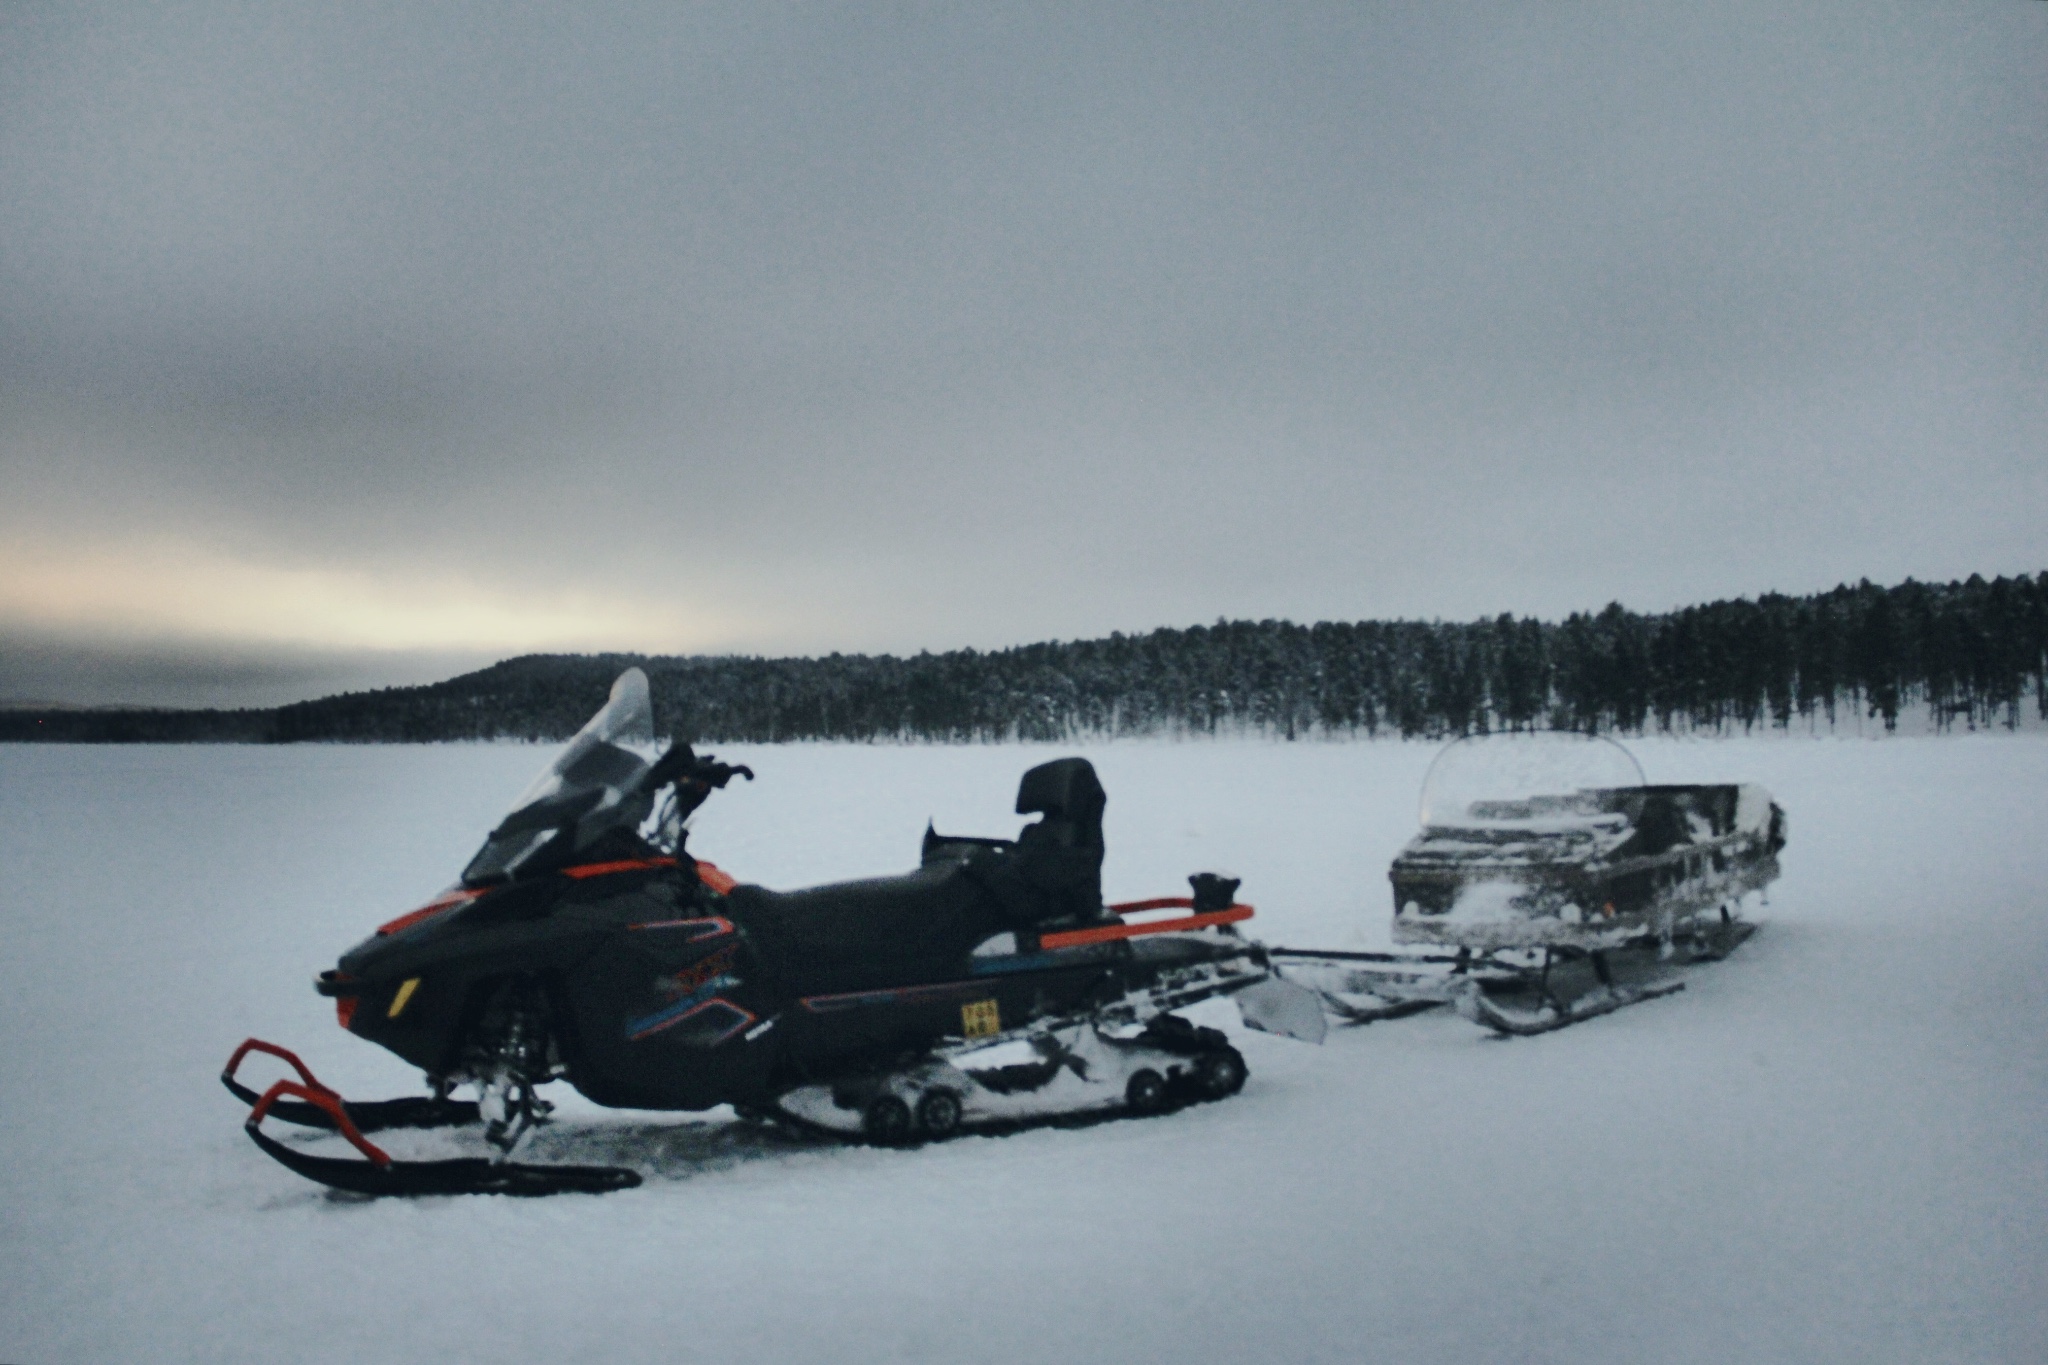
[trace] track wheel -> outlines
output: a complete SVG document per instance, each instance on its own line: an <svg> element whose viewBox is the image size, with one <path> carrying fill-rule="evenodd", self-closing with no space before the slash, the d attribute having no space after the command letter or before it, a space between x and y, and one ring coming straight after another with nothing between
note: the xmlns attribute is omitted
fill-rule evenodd
<svg viewBox="0 0 2048 1365"><path fill-rule="evenodd" d="M1195 1081L1201 1093L1208 1099L1220 1099L1236 1093L1243 1087L1247 1078L1247 1069L1241 1055L1233 1048L1203 1054L1195 1066Z"/></svg>
<svg viewBox="0 0 2048 1365"><path fill-rule="evenodd" d="M918 1128L933 1139L951 1137L959 1128L962 1116L962 1107L958 1096L949 1090L935 1089L925 1093L918 1102L915 1113Z"/></svg>
<svg viewBox="0 0 2048 1365"><path fill-rule="evenodd" d="M911 1134L913 1119L909 1106L901 1099L891 1094L883 1094L874 1099L868 1106L863 1117L863 1131L870 1141L882 1144L902 1143Z"/></svg>
<svg viewBox="0 0 2048 1365"><path fill-rule="evenodd" d="M1168 1097L1167 1082L1157 1071L1147 1068L1136 1071L1127 1081L1125 1100L1127 1108L1132 1112L1141 1114L1157 1112L1165 1106Z"/></svg>

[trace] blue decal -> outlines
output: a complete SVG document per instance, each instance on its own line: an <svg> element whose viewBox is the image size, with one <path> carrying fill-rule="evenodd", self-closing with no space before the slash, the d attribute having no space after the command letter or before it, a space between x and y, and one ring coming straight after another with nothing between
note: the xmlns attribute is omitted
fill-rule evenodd
<svg viewBox="0 0 2048 1365"><path fill-rule="evenodd" d="M1045 970L1075 965L1073 957L1064 957L1052 952L1036 953L974 959L971 969L974 976L986 976L1038 970Z"/></svg>
<svg viewBox="0 0 2048 1365"><path fill-rule="evenodd" d="M630 931L667 930L687 930L686 944L720 937L735 931L731 921L723 917L708 917L632 923L625 927Z"/></svg>
<svg viewBox="0 0 2048 1365"><path fill-rule="evenodd" d="M682 1022L708 1003L723 989L741 984L736 976L727 973L707 982L689 995L653 1013L628 1022L625 1030L628 1041L638 1041ZM748 1013L748 1023L755 1017Z"/></svg>

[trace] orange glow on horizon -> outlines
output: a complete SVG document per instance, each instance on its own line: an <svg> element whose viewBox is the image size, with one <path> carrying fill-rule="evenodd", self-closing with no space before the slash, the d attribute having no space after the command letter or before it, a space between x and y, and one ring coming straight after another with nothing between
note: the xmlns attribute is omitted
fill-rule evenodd
<svg viewBox="0 0 2048 1365"><path fill-rule="evenodd" d="M566 588L538 594L510 591L451 574L263 564L188 543L162 541L63 548L0 545L0 623L67 632L352 649L396 650L425 649L494 651L601 650L688 652L735 638L737 622L682 611L625 590L613 594Z"/></svg>

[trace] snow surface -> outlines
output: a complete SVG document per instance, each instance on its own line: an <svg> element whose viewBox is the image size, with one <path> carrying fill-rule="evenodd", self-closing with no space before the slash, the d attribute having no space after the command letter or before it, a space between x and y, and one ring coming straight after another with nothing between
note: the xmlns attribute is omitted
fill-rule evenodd
<svg viewBox="0 0 2048 1365"><path fill-rule="evenodd" d="M1549 1037L1499 1042L1448 1012L1333 1032L1322 1049L1239 1031L1253 1074L1242 1096L1169 1116L891 1151L812 1146L707 1116L603 1112L569 1097L548 1154L638 1161L649 1183L604 1197L359 1201L330 1195L270 1163L240 1133L240 1108L213 1079L231 1047L250 1032L299 1048L324 1078L359 1097L410 1093L417 1081L395 1058L340 1033L309 979L370 928L442 888L545 755L529 747L0 747L0 1361L62 1361L1162 1361L2040 1361L2048 1328L2048 846L2048 740L2025 735L1882 740L1663 741L1633 745L1653 782L1761 780L1789 811L1793 836L1762 934L1680 993ZM1413 831L1424 744L1122 743L1087 749L1107 784L1110 895L1174 894L1198 868L1239 874L1269 943L1357 947L1388 941L1387 863ZM1007 834L1017 775L1047 748L802 746L720 750L760 771L705 808L692 846L740 876L787 887L909 867L928 814L948 833Z"/></svg>

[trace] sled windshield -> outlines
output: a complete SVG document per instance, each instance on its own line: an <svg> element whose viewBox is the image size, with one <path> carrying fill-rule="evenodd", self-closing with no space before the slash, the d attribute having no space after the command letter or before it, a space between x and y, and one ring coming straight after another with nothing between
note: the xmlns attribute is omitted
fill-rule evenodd
<svg viewBox="0 0 2048 1365"><path fill-rule="evenodd" d="M645 814L631 798L638 796L639 781L651 764L628 745L652 745L654 733L648 682L640 668L630 668L614 682L608 701L582 728L524 792L465 869L461 880L468 886L507 879L559 838L582 844L610 825L628 822L637 825Z"/></svg>
<svg viewBox="0 0 2048 1365"><path fill-rule="evenodd" d="M1512 732L1466 737L1446 747L1430 767L1422 794L1420 822L1425 829L1450 829L1503 824L1526 825L1571 824L1608 815L1612 792L1642 788L1646 779L1630 752L1609 738L1557 732Z"/></svg>

